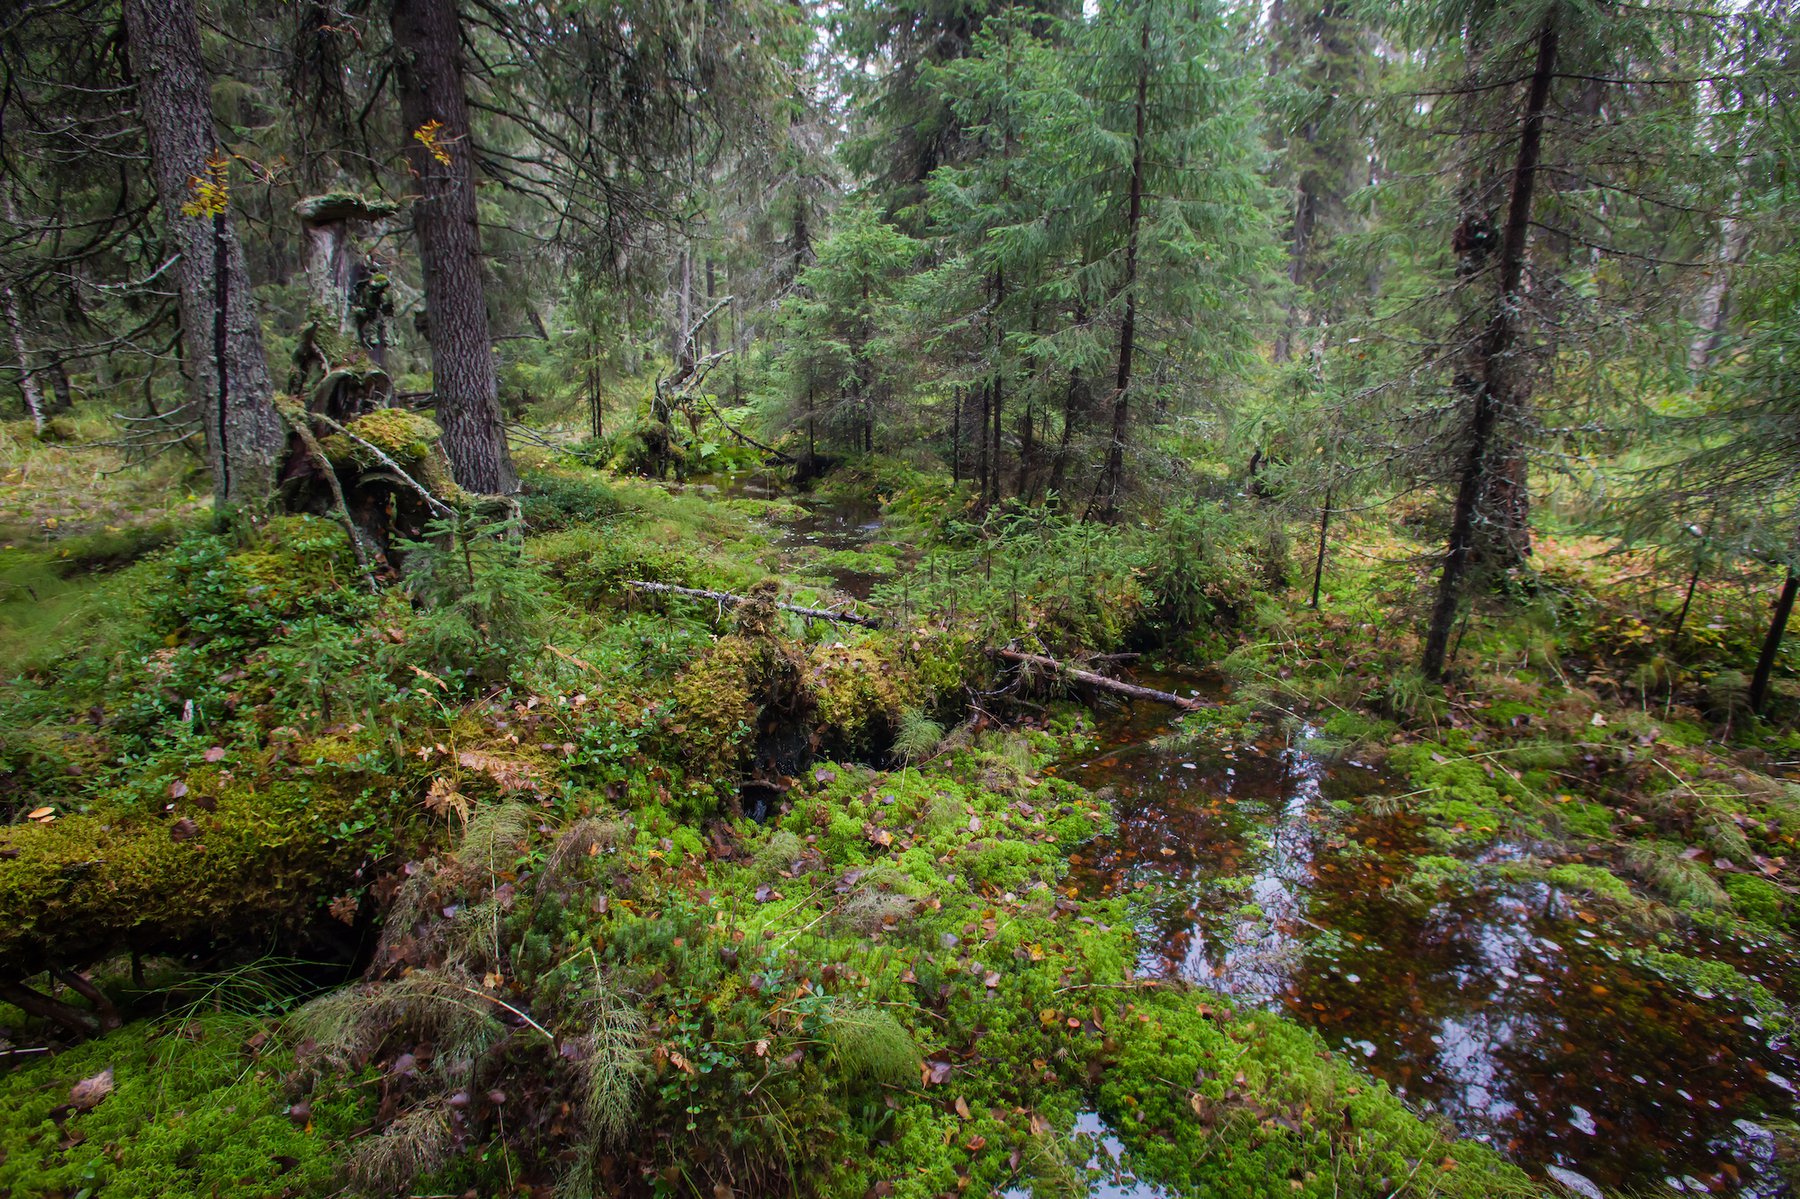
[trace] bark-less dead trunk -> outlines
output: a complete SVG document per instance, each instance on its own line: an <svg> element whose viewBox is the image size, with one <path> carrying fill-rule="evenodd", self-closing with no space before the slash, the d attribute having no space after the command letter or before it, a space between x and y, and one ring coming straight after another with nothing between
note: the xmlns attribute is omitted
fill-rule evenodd
<svg viewBox="0 0 1800 1199"><path fill-rule="evenodd" d="M1731 216L1721 220L1717 257L1707 282L1700 295L1696 320L1697 330L1689 348L1688 365L1692 373L1699 374L1707 369L1717 348L1720 332L1723 326L1732 268L1742 258L1748 236L1748 226Z"/></svg>
<svg viewBox="0 0 1800 1199"><path fill-rule="evenodd" d="M390 15L409 163L417 177L413 217L423 268L437 416L456 482L474 492L510 494L519 488L507 448L482 277L469 114L464 84L459 25L454 0L392 0Z"/></svg>
<svg viewBox="0 0 1800 1199"><path fill-rule="evenodd" d="M229 211L193 215L182 210L195 199L195 180L208 177L208 160L217 153L209 84L204 68L193 0L125 0L123 8L129 49L159 202L178 261L175 267L184 361L193 409L205 434L216 504L265 505L288 436L272 404L272 387L242 247Z"/></svg>

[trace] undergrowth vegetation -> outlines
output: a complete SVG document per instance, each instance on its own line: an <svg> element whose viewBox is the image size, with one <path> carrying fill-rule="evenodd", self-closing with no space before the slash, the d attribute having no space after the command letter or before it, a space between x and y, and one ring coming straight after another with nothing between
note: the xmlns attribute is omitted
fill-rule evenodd
<svg viewBox="0 0 1800 1199"><path fill-rule="evenodd" d="M1090 728L1053 676L1020 677L989 652L1001 646L1102 666L1148 648L1223 665L1234 687L1179 735L1199 744L1303 725L1315 750L1380 762L1405 784L1365 806L1418 824L1425 847L1393 888L1416 906L1489 879L1548 887L1632 935L1641 968L1787 1024L1790 1000L1759 980L1684 949L1685 928L1787 947L1797 929L1788 857L1800 832L1800 794L1758 768L1790 735L1711 703L1721 677L1690 652L1678 672L1620 633L1647 603L1553 570L1521 618L1477 619L1459 644L1460 681L1448 691L1403 667L1415 650L1390 573L1340 566L1316 612L1276 581L1300 573L1242 506L1197 499L1146 525L1098 525L1021 503L979 510L964 493L888 460L839 471L821 499L883 514L879 553L796 545L782 530L809 512L791 502L623 479L544 453L531 462L518 525L441 521L405 549L397 578L371 590L334 522L307 516L151 538L82 593L106 613L23 647L0 705L0 976L110 1032L78 1043L43 1005L0 1018L25 1060L0 1081L0 1180L36 1194L507 1193L533 1186L567 1194L1079 1194L1089 1158L1076 1116L1097 1111L1147 1177L1197 1195L1525 1195L1536 1185L1489 1149L1455 1141L1293 1022L1137 972L1139 926L1130 900L1097 898L1070 885L1069 858L1112 821L1108 804L1048 771ZM256 1011L168 1009L166 996L272 953L326 962ZM1692 618L1728 659L1738 652L1731 595L1701 595ZM108 1068L110 1091L84 1109L69 1089ZM798 613L782 604L878 617L874 630ZM832 590L842 573L878 580L862 603ZM733 602L635 588L639 582L726 594ZM146 962L175 981L139 986Z"/></svg>

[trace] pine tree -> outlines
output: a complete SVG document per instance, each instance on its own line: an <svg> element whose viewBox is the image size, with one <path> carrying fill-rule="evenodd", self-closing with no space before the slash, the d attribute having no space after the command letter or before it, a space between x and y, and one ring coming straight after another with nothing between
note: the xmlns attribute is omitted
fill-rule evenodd
<svg viewBox="0 0 1800 1199"><path fill-rule="evenodd" d="M402 116L409 133L407 156L418 182L418 196L411 208L423 266L436 410L455 479L468 490L499 495L516 491L519 484L508 454L483 280L473 143L464 80L460 26L454 0L393 0L390 12Z"/></svg>

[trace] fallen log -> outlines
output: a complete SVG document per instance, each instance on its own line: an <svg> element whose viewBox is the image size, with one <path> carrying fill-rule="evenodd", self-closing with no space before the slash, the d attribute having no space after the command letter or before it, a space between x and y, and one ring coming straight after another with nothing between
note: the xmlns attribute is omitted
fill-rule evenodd
<svg viewBox="0 0 1800 1199"><path fill-rule="evenodd" d="M1046 656L1005 649L996 649L991 652L1000 659L1019 665L1029 666L1059 674L1078 683L1132 699L1171 705L1189 711L1199 710L1205 706L1198 701L1169 692L1129 683L1076 667Z"/></svg>
<svg viewBox="0 0 1800 1199"><path fill-rule="evenodd" d="M715 601L721 604L734 607L752 602L749 597L719 591L684 587L668 584L627 579L626 586L645 592L672 594ZM880 628L882 623L878 617L808 607L781 602L775 602L777 608L797 614L803 617L856 625L869 628Z"/></svg>

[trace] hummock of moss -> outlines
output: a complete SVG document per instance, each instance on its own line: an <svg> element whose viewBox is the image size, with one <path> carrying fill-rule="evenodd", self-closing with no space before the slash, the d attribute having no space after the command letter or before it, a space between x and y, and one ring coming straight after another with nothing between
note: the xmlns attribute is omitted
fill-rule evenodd
<svg viewBox="0 0 1800 1199"><path fill-rule="evenodd" d="M406 409L386 408L375 410L346 423L345 427L359 440L375 447L406 468L433 456L443 431L428 416ZM334 463L347 462L365 469L378 465L378 461L368 448L351 438L335 433L321 440L321 444Z"/></svg>

